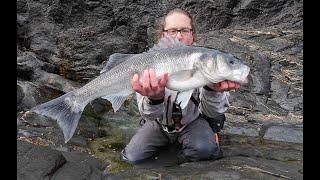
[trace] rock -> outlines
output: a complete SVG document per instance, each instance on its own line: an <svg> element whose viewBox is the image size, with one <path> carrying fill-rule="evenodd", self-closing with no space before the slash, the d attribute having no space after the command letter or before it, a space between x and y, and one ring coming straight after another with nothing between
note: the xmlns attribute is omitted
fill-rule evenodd
<svg viewBox="0 0 320 180"><path fill-rule="evenodd" d="M21 86L17 85L17 107L21 104L22 100L24 97L24 95L23 90Z"/></svg>
<svg viewBox="0 0 320 180"><path fill-rule="evenodd" d="M110 135L116 137L121 137L118 139L122 139L123 143L128 143L132 137L140 127L140 123L141 117L128 115L128 113L124 111L125 112L116 112L118 113L111 112L105 113L102 117L100 128L105 130L109 136Z"/></svg>
<svg viewBox="0 0 320 180"><path fill-rule="evenodd" d="M99 99L96 99L89 103L88 105L91 106L92 109L96 115L100 115L110 110L114 111L113 110L111 106L111 104L108 100L101 98L97 98Z"/></svg>
<svg viewBox="0 0 320 180"><path fill-rule="evenodd" d="M47 147L43 147L37 146L21 141L17 141L17 179L31 180L34 179L48 179L60 168L66 163L65 157L58 151L53 150Z"/></svg>
<svg viewBox="0 0 320 180"><path fill-rule="evenodd" d="M225 113L226 119L226 121L236 123L246 123L247 121L245 117L240 115L234 115L230 113Z"/></svg>
<svg viewBox="0 0 320 180"><path fill-rule="evenodd" d="M275 92L277 92L272 94L272 99L284 109L289 110L287 111L294 112L295 110L295 106L296 108L301 107L298 105L302 104L302 97L294 97L288 98L290 86L289 85L276 79L271 82L271 90Z"/></svg>
<svg viewBox="0 0 320 180"><path fill-rule="evenodd" d="M98 127L100 120L93 117L87 116L82 116L79 121L78 127L76 129L75 134L86 138L94 138L99 137Z"/></svg>
<svg viewBox="0 0 320 180"><path fill-rule="evenodd" d="M48 101L53 98L59 96L63 94L61 91L47 87L48 86L38 86L37 84L27 81L17 81L17 92L17 98L18 96L17 103L17 107L18 111L25 111L30 109L38 104Z"/></svg>
<svg viewBox="0 0 320 180"><path fill-rule="evenodd" d="M21 54L23 55L18 57L17 58L17 69L18 73L17 74L18 78L20 78L24 80L31 80L33 77L34 71L44 65L44 62L40 61L33 52L25 52Z"/></svg>
<svg viewBox="0 0 320 180"><path fill-rule="evenodd" d="M61 76L56 74L50 73L46 73L48 72L41 70L39 70L35 73L34 78L34 82L38 84L48 86L48 87L56 90L61 91L66 93L81 87L82 86L80 83L72 81Z"/></svg>
<svg viewBox="0 0 320 180"><path fill-rule="evenodd" d="M31 112L28 112L20 118L18 118L18 122L17 126L18 130L18 137L31 137L35 139L40 138L42 142L54 149L65 148L72 150L74 146L81 147L85 149L87 146L87 142L88 138L92 139L96 138L100 136L98 125L99 120L92 117L83 116L79 121L78 125L73 136L67 144L64 138L63 133L56 120Z"/></svg>
<svg viewBox="0 0 320 180"><path fill-rule="evenodd" d="M30 39L28 35L30 32L30 28L28 24L29 22L28 16L24 15L17 14L17 42L18 48L25 50L30 48ZM17 6L19 6L18 3Z"/></svg>
<svg viewBox="0 0 320 180"><path fill-rule="evenodd" d="M267 140L279 141L295 143L303 143L303 132L302 128L290 128L284 127L272 126L268 128L263 138Z"/></svg>
<svg viewBox="0 0 320 180"><path fill-rule="evenodd" d="M132 97L129 101L128 109L128 113L133 116L139 116L140 114L138 107L137 100L136 101L136 97L134 94L133 99Z"/></svg>
<svg viewBox="0 0 320 180"><path fill-rule="evenodd" d="M81 153L77 153L63 152L51 149L48 147L35 146L35 145L21 141L17 141L17 165L18 179L22 179L26 180L29 179L89 179L102 179L102 172L104 165L97 160L93 158L86 154Z"/></svg>
<svg viewBox="0 0 320 180"><path fill-rule="evenodd" d="M271 159L266 159L254 157L236 156L231 157L225 157L219 160L213 161L208 161L192 162L184 163L178 166L164 166L166 171L155 168L150 167L142 168L140 166L132 168L130 170L112 174L107 174L103 179L180 179L178 178L187 179L216 179L218 178L231 180L236 179L256 179L258 175L260 179L265 180L270 179L274 179L279 178L279 175L288 179L296 178L301 179L303 175L301 172L301 168L302 162L293 162L289 163L275 160ZM216 167L213 171L212 167Z"/></svg>
<svg viewBox="0 0 320 180"><path fill-rule="evenodd" d="M287 124L291 125L298 124L302 124L303 121L302 116L298 116L291 114L286 115L288 116L280 116L272 114L266 115L265 115L261 113L254 113L250 114L246 117L249 123L250 122L256 122L262 124L268 125L269 124L282 124L280 125Z"/></svg>
<svg viewBox="0 0 320 180"><path fill-rule="evenodd" d="M32 83L23 81L18 81L17 84L17 95L19 98L18 105L17 103L17 108L19 111L29 109L33 107L37 104L37 102L33 96L33 95L36 91L36 85Z"/></svg>
<svg viewBox="0 0 320 180"><path fill-rule="evenodd" d="M252 145L247 144L243 145L231 145L227 146L222 144L223 156L226 157L242 156L247 157L257 157L267 159L271 159L281 161L301 161L303 158L303 151L299 150L300 147L284 147L280 145L262 145L254 144Z"/></svg>
<svg viewBox="0 0 320 180"><path fill-rule="evenodd" d="M87 143L86 139L80 136L73 136L68 143L70 143L77 146L87 147Z"/></svg>
<svg viewBox="0 0 320 180"><path fill-rule="evenodd" d="M235 124L229 126L228 123L229 122L225 122L224 130L223 131L225 135L229 134L230 135L236 135L247 136L258 137L259 135L260 127L258 126L252 125L246 124L248 125L237 125L239 126L233 125Z"/></svg>
<svg viewBox="0 0 320 180"><path fill-rule="evenodd" d="M26 130L22 129L18 129L18 136L31 137L38 137L42 136L42 134L37 132Z"/></svg>
<svg viewBox="0 0 320 180"><path fill-rule="evenodd" d="M18 131L17 138L20 139L28 139L28 141L32 142L35 144L40 145L47 146L53 149L65 149L72 150L74 144L66 144L64 140L63 134L61 130L58 126L56 122L55 122L51 120L50 121L55 124L51 126L39 126L35 124L29 124L29 122L22 123L18 125Z"/></svg>
<svg viewBox="0 0 320 180"><path fill-rule="evenodd" d="M35 19L30 20L30 30L32 33L28 35L30 36L31 34L32 40L30 43L30 50L31 50L37 54L43 59L49 59L54 55L55 55L59 54L59 50L55 42L57 37L53 34L56 34L61 31L60 26L51 22L49 19L47 19L40 21L35 20L36 18L34 17ZM42 7L46 5L38 3L37 4L36 8L43 8L45 7ZM43 16L40 11L38 15L41 17ZM43 34L47 34L44 37Z"/></svg>
<svg viewBox="0 0 320 180"><path fill-rule="evenodd" d="M50 128L57 127L57 122L51 119L33 112L27 111L21 111L17 116L17 128L19 128L23 131L29 132L29 131L33 133L32 131L36 130L35 134L36 133L42 133L46 132L51 131Z"/></svg>
<svg viewBox="0 0 320 180"><path fill-rule="evenodd" d="M59 170L52 178L55 179L66 179L70 178L71 179L100 179L102 176L102 171L106 166L107 165L102 163L97 159L87 154L76 152L62 152L63 156L66 158L67 162L64 168Z"/></svg>

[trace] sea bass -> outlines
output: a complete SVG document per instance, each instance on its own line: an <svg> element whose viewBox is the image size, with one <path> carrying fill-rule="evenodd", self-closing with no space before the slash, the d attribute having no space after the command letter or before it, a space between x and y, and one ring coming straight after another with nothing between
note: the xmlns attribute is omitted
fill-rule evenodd
<svg viewBox="0 0 320 180"><path fill-rule="evenodd" d="M62 130L66 143L70 140L75 131L82 113L86 105L91 101L97 98L101 97L111 102L114 111L117 111L130 94L134 92L131 85L131 78L135 73L139 74L140 80L143 83L142 74L143 70L151 68L155 70L156 76L160 78L161 74L168 73L169 77L166 88L173 90L180 91L177 100L183 110L186 106L194 89L201 87L207 84L220 82L225 80L229 80L241 83L246 83L250 68L241 62L242 61L229 53L224 52L214 49L196 46L188 46L184 45L176 39L164 37L148 51L140 54L122 54L118 53L112 54L109 58L108 63L102 70L100 75L82 87L73 91L67 93L57 98L32 108L30 111L49 117L56 120Z"/></svg>

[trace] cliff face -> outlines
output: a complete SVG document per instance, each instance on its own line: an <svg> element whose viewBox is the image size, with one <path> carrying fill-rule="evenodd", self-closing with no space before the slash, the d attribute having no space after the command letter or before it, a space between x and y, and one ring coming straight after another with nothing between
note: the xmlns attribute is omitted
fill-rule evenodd
<svg viewBox="0 0 320 180"><path fill-rule="evenodd" d="M249 83L236 92L231 92L230 100L231 104L230 113L239 116L244 116L249 120L265 118L283 117L293 120L302 120L302 90L303 43L302 28L303 20L302 1L286 0L275 1L269 0L243 0L211 1L207 0L167 1L143 1L137 0L119 1L111 0L101 1L77 0L73 1L57 0L53 1L43 0L35 1L17 0L17 67L18 71L17 92L17 102L18 110L26 110L41 102L51 99L82 85L98 75L102 67L101 63L108 59L109 55L117 52L126 53L141 53L153 45L154 25L157 19L170 9L180 7L190 11L194 16L198 29L198 44L227 51L243 59L251 68Z"/></svg>

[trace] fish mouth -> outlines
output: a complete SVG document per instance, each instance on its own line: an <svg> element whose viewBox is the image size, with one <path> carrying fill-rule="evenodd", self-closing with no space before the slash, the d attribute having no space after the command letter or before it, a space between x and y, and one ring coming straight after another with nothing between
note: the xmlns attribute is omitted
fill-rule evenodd
<svg viewBox="0 0 320 180"><path fill-rule="evenodd" d="M250 70L251 69L247 66L246 65L246 69L242 75L243 79L242 77L243 80L239 83L242 84L247 84L248 82L248 77Z"/></svg>
<svg viewBox="0 0 320 180"><path fill-rule="evenodd" d="M236 81L237 82L241 84L247 84L248 82L248 77L250 70L250 68L246 66L245 70L241 72L242 73L238 75L239 79L238 77Z"/></svg>
<svg viewBox="0 0 320 180"><path fill-rule="evenodd" d="M249 83L248 82L248 78L246 76L245 78L237 82L240 83L241 85Z"/></svg>

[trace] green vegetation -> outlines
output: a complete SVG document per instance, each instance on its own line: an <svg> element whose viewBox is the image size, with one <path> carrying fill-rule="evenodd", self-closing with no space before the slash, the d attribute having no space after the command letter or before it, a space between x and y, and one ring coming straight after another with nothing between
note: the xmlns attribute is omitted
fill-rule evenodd
<svg viewBox="0 0 320 180"><path fill-rule="evenodd" d="M103 162L105 163L109 163L107 170L108 173L115 173L133 167L130 164L120 161L120 154L121 150L125 147L126 144L122 140L121 136L116 137L112 136L106 136L108 137L98 138L90 142L89 143L89 148L95 157L99 159Z"/></svg>

